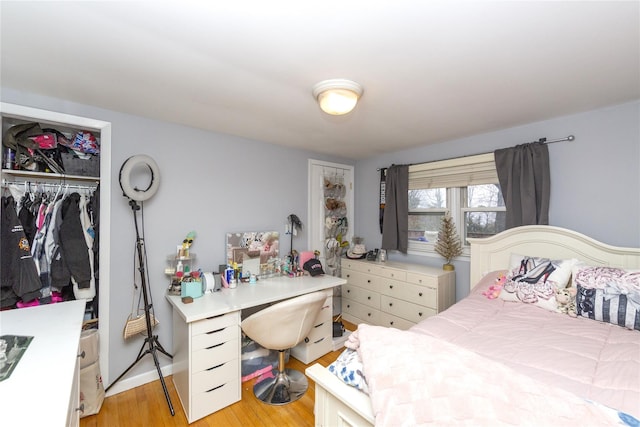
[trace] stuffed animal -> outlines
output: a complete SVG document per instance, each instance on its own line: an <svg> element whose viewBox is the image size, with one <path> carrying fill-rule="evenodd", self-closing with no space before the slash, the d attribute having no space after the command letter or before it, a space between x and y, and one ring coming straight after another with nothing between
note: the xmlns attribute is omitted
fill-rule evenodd
<svg viewBox="0 0 640 427"><path fill-rule="evenodd" d="M506 277L504 274L500 274L496 279L495 283L493 284L485 291L481 294L490 299L494 299L498 297L506 281Z"/></svg>
<svg viewBox="0 0 640 427"><path fill-rule="evenodd" d="M573 287L568 287L556 291L556 300L558 304L557 310L562 313L567 314L572 317L577 317L576 308L576 300L577 288Z"/></svg>

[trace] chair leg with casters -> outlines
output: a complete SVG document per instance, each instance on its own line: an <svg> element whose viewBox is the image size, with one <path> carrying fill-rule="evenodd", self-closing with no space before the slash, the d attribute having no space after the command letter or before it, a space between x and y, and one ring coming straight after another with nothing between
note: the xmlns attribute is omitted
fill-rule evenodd
<svg viewBox="0 0 640 427"><path fill-rule="evenodd" d="M297 400L303 396L308 387L308 381L305 375L301 372L293 369L285 368L285 351L280 350L279 353L279 362L278 369L272 370L273 378L268 378L256 384L253 389L255 396L263 402L272 405L283 405Z"/></svg>

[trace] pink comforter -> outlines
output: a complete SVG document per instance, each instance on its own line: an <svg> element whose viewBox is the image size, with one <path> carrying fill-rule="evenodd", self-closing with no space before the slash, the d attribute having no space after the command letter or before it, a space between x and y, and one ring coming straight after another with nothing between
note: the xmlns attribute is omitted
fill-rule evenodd
<svg viewBox="0 0 640 427"><path fill-rule="evenodd" d="M506 302L499 299L489 300L480 294L494 282L497 272L488 274L474 289L469 296L437 316L431 317L413 327L411 331L442 339L504 364L523 374L632 415L640 420L640 333L626 328L581 317L574 318L523 303Z"/></svg>
<svg viewBox="0 0 640 427"><path fill-rule="evenodd" d="M640 333L589 319L571 317L525 304L486 299L480 293L492 283L497 275L488 275L469 296L439 315L425 320L408 331L361 325L352 340L357 345L369 387L377 425L615 425L619 420L617 412L585 400L591 400L640 418Z"/></svg>
<svg viewBox="0 0 640 427"><path fill-rule="evenodd" d="M592 426L619 425L618 412L587 401L559 388L553 387L516 372L502 364L487 359L475 353L438 339L413 332L362 324L357 331L358 349L369 388L376 426L445 426L449 425L490 426Z"/></svg>

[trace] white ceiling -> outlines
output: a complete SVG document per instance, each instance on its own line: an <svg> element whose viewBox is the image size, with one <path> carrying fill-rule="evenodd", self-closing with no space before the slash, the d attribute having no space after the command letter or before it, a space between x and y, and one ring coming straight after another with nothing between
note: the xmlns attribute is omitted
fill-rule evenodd
<svg viewBox="0 0 640 427"><path fill-rule="evenodd" d="M117 2L1 2L1 86L253 139L355 159L509 127L633 100L640 98L640 1L444 1L306 0L233 0L229 1ZM360 103L350 115L336 118L321 113L311 94L314 83L331 78L349 78L365 87Z"/></svg>

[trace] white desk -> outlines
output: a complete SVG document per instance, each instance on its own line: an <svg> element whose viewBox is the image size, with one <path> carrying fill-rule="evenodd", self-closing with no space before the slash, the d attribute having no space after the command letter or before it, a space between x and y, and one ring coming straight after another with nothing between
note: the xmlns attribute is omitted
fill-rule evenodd
<svg viewBox="0 0 640 427"><path fill-rule="evenodd" d="M173 307L173 380L188 421L192 422L240 400L241 396L241 345L240 314L241 310L317 291L329 289L347 283L344 279L331 276L304 276L295 278L281 277L260 280L255 284L242 283L234 289L226 289L194 299L193 303L184 304L179 296L165 296Z"/></svg>
<svg viewBox="0 0 640 427"><path fill-rule="evenodd" d="M79 413L75 410L79 405L79 378L78 351L85 306L85 300L79 300L0 312L0 335L34 336L33 339L9 378L0 383L0 418L2 425L9 426L28 425L57 426L76 425L79 421Z"/></svg>

